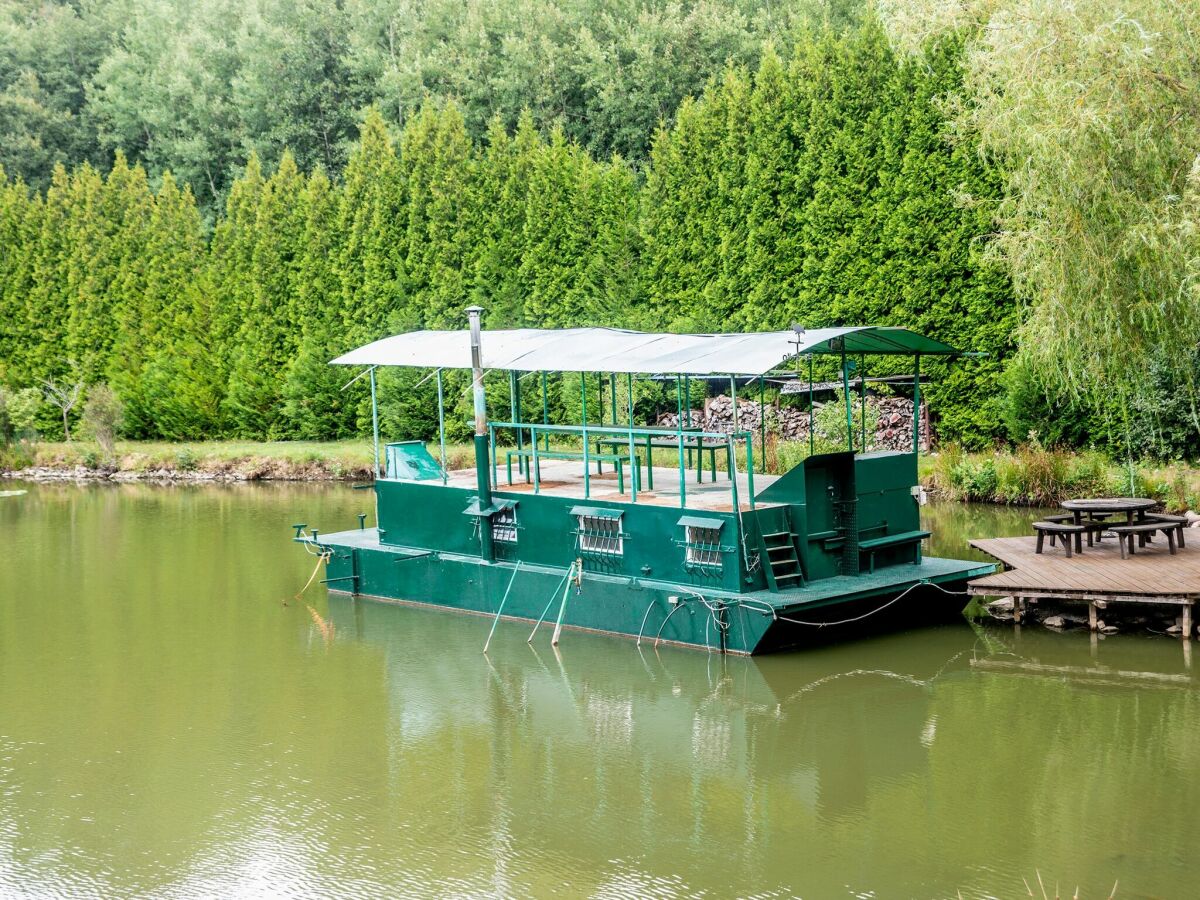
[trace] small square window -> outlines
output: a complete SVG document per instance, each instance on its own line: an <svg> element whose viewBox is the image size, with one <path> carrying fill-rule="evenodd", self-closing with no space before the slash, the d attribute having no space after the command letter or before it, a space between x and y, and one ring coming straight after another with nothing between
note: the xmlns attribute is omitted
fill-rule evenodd
<svg viewBox="0 0 1200 900"><path fill-rule="evenodd" d="M720 548L720 528L706 527L687 525L685 529L686 547L686 561L691 564L710 566L719 566L723 563Z"/></svg>
<svg viewBox="0 0 1200 900"><path fill-rule="evenodd" d="M612 555L623 555L623 534L620 518L599 515L579 514L577 517L579 525L580 551Z"/></svg>
<svg viewBox="0 0 1200 900"><path fill-rule="evenodd" d="M513 543L517 542L517 527L515 507L510 506L495 512L491 518L492 535L494 540Z"/></svg>

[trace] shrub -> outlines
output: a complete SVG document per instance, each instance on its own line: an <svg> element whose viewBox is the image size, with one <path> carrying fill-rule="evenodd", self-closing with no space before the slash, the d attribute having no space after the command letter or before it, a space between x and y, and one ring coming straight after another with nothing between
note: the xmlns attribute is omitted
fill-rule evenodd
<svg viewBox="0 0 1200 900"><path fill-rule="evenodd" d="M106 384L99 384L92 387L88 392L82 416L85 432L92 436L106 455L111 456L115 450L115 439L123 424L124 418L124 405L115 392Z"/></svg>
<svg viewBox="0 0 1200 900"><path fill-rule="evenodd" d="M175 468L180 471L187 472L193 471L197 468L199 460L195 452L189 447L182 447L175 454L174 460Z"/></svg>

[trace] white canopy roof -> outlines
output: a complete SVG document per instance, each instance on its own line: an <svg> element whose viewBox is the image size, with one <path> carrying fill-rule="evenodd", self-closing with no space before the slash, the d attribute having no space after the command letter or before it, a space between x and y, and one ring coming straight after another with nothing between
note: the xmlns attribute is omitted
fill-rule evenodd
<svg viewBox="0 0 1200 900"><path fill-rule="evenodd" d="M483 365L487 369L530 371L613 372L651 374L718 375L758 375L770 372L795 355L841 353L843 348L848 354L961 355L960 351L906 329L885 327L811 329L798 334L792 330L738 334L687 334L649 333L605 328L485 330L482 334ZM471 368L469 331L423 331L397 335L368 344L333 360L331 364L436 368Z"/></svg>

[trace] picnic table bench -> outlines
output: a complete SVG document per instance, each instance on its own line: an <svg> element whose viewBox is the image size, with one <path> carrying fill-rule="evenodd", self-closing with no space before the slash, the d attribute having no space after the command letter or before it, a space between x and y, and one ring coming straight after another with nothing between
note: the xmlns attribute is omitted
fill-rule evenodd
<svg viewBox="0 0 1200 900"><path fill-rule="evenodd" d="M585 455L582 451L523 448L517 448L506 451L506 466L508 483L512 485L512 459L526 459L539 464L542 459L581 460L602 459L613 464L618 476L618 492L624 494L624 465L629 459L628 454L608 453L590 453ZM640 458L635 453L631 476L639 490L641 486L640 469ZM531 466L525 466L525 481L530 482ZM538 478L540 482L540 464L538 470Z"/></svg>

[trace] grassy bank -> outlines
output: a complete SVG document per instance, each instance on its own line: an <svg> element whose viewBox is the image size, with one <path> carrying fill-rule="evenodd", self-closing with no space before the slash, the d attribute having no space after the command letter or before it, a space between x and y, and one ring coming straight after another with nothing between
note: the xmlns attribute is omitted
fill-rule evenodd
<svg viewBox="0 0 1200 900"><path fill-rule="evenodd" d="M985 453L966 453L951 445L921 460L921 482L946 499L1021 505L1052 506L1070 497L1093 496L1137 496L1154 498L1173 511L1200 508L1200 468L1183 463L1141 461L1131 464L1116 462L1095 451L1051 450L1034 445Z"/></svg>
<svg viewBox="0 0 1200 900"><path fill-rule="evenodd" d="M21 443L0 449L0 471L10 472L33 469L73 472L81 468L98 475L118 473L132 477L158 475L226 478L298 480L365 479L370 477L372 451L369 442L356 440L336 442L245 442L231 441L182 443L118 441L112 454L106 454L94 443L85 441Z"/></svg>
<svg viewBox="0 0 1200 900"><path fill-rule="evenodd" d="M22 443L0 448L0 473L36 470L129 477L204 477L255 480L366 480L371 477L372 449L369 440L351 440L336 442L253 442L223 441L183 443L119 441L112 454L104 454L95 443L85 441ZM1200 508L1200 468L1180 463L1135 462L1131 492L1129 467L1096 452L1053 450L1032 446L986 453L968 453L952 446L920 458L920 481L945 499L1020 505L1053 505L1070 496L1132 495L1153 497L1174 511ZM808 444L770 443L767 454L768 472L790 468L802 459ZM473 448L468 444L451 444L446 449L449 469L470 468L473 464ZM668 468L678 465L677 451L655 450L654 465ZM739 449L737 467L744 472L746 462L744 450ZM437 444L431 443L430 452L437 457Z"/></svg>

